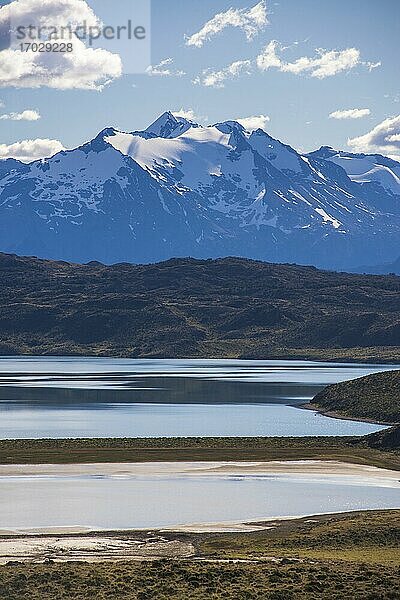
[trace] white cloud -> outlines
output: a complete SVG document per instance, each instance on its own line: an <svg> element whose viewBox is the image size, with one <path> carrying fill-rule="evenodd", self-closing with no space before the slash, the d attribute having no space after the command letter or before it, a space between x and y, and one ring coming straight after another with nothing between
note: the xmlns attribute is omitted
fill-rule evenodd
<svg viewBox="0 0 400 600"><path fill-rule="evenodd" d="M268 122L270 121L270 117L265 115L259 115L257 116L253 116L241 118L237 118L236 121L240 123L245 129L249 131L253 131L259 129L265 130Z"/></svg>
<svg viewBox="0 0 400 600"><path fill-rule="evenodd" d="M192 109L186 109L182 107L180 110L176 111L172 111L172 114L176 117L180 117L192 122L199 124L200 123L204 123L207 121L207 117L200 115L196 114L196 112Z"/></svg>
<svg viewBox="0 0 400 600"><path fill-rule="evenodd" d="M168 58L155 65L151 65L146 69L146 73L151 76L176 77L181 77L187 74L182 70L178 70L173 68L173 64L174 62L172 58Z"/></svg>
<svg viewBox="0 0 400 600"><path fill-rule="evenodd" d="M260 70L265 71L271 68L276 68L280 69L282 65L282 62L280 58L277 54L277 48L280 47L278 42L275 39L266 46L260 55L258 55L256 60L257 66Z"/></svg>
<svg viewBox="0 0 400 600"><path fill-rule="evenodd" d="M57 140L47 139L36 139L32 140L25 140L8 145L4 144L0 144L0 159L14 158L26 163L39 159L49 157L65 149L61 142Z"/></svg>
<svg viewBox="0 0 400 600"><path fill-rule="evenodd" d="M379 61L374 63L370 62L367 62L363 63L368 69L370 72L375 69L380 67L381 65L382 67L382 63L383 62Z"/></svg>
<svg viewBox="0 0 400 600"><path fill-rule="evenodd" d="M400 133L396 134L395 134L387 136L386 140L389 142L400 142Z"/></svg>
<svg viewBox="0 0 400 600"><path fill-rule="evenodd" d="M184 109L183 106L180 110L176 111L172 111L172 114L176 117L180 117L189 120L193 121L197 118L193 109Z"/></svg>
<svg viewBox="0 0 400 600"><path fill-rule="evenodd" d="M194 46L198 48L202 47L204 43L228 27L236 27L243 30L248 40L252 40L268 23L266 1L263 0L252 8L237 9L231 8L228 11L217 14L210 20L196 33L186 38L186 45L190 46Z"/></svg>
<svg viewBox="0 0 400 600"><path fill-rule="evenodd" d="M274 68L282 72L289 72L296 75L305 74L318 79L322 79L336 75L340 73L349 71L357 66L363 66L371 70L381 63L372 64L361 60L360 51L355 48L349 48L342 51L317 49L315 57L301 57L292 62L285 62L279 54L286 49L277 41L273 39L254 60L239 60L219 71L207 69L192 81L207 87L223 88L227 80L236 78L242 75L248 75L252 73L255 67L264 72Z"/></svg>
<svg viewBox="0 0 400 600"><path fill-rule="evenodd" d="M359 109L352 109L338 110L330 113L329 118L341 120L346 119L357 119L362 118L371 114L371 110L367 108L363 109Z"/></svg>
<svg viewBox="0 0 400 600"><path fill-rule="evenodd" d="M394 117L386 119L369 132L361 136L353 138L348 140L348 145L354 152L365 153L378 153L393 157L398 160L400 159L400 114Z"/></svg>
<svg viewBox="0 0 400 600"><path fill-rule="evenodd" d="M314 78L323 79L340 73L349 71L357 66L365 66L370 70L380 65L380 63L373 64L362 61L360 55L360 51L355 48L349 48L340 51L334 50L317 49L315 57L301 57L292 62L285 62L277 52L285 50L276 40L272 40L264 49L261 54L257 57L256 61L258 68L262 71L266 71L274 67L282 72L288 72L296 75L307 74Z"/></svg>
<svg viewBox="0 0 400 600"><path fill-rule="evenodd" d="M99 90L122 74L122 62L118 54L114 54L101 48L87 48L84 42L75 37L72 39L73 52L21 52L19 48L8 48L0 51L0 86L28 88L48 87L59 89L86 89ZM0 9L0 34L7 32L9 20L14 23L39 27L56 27L59 34L53 34L52 41L60 40L61 27L71 26L73 29L86 23L87 27L99 27L101 23L85 0L15 0Z"/></svg>
<svg viewBox="0 0 400 600"><path fill-rule="evenodd" d="M193 83L202 85L206 87L223 88L227 80L234 79L244 74L249 75L252 70L252 64L250 60L245 60L243 61L237 61L219 71L204 70L201 75L194 79Z"/></svg>
<svg viewBox="0 0 400 600"><path fill-rule="evenodd" d="M0 120L26 121L35 121L40 119L41 115L37 111L29 109L27 109L19 113L14 112L6 114L0 115Z"/></svg>
<svg viewBox="0 0 400 600"><path fill-rule="evenodd" d="M296 74L305 72L309 72L311 76L321 79L335 75L344 71L348 71L357 66L360 62L360 51L354 48L350 48L342 51L331 51L319 50L316 56L312 58L302 57L291 63L285 63L282 68L283 71L290 72Z"/></svg>
<svg viewBox="0 0 400 600"><path fill-rule="evenodd" d="M384 94L384 98L391 101L396 102L394 103L399 103L400 101L400 94L395 94L397 95L392 96L389 94Z"/></svg>

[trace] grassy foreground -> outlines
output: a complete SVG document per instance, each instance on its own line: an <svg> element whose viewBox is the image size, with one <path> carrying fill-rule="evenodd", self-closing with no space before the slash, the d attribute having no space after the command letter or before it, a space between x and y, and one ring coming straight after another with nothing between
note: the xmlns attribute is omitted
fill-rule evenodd
<svg viewBox="0 0 400 600"><path fill-rule="evenodd" d="M33 564L13 562L0 567L0 600L346 600L400 600L400 511L391 510L319 516L269 523L270 529L255 532L208 534L161 534L168 539L177 538L190 541L195 547L195 557L188 559L175 559L92 563L82 562ZM309 459L338 460L400 470L400 454L398 446L398 429L393 429L366 437L255 438L194 438L126 439L36 440L0 440L0 464L204 460L288 460ZM135 531L123 535L135 537Z"/></svg>
<svg viewBox="0 0 400 600"><path fill-rule="evenodd" d="M400 453L397 447L386 448L382 439L377 440L374 436L359 437L249 438L146 438L118 439L0 440L0 464L58 464L81 463L122 462L179 461L276 460L298 460L305 459L338 460L346 462L372 465L380 467L400 470Z"/></svg>
<svg viewBox="0 0 400 600"><path fill-rule="evenodd" d="M378 512L332 515L277 523L272 529L253 533L192 536L197 551L194 559L112 563L58 563L37 565L11 564L0 568L0 598L10 600L103 600L108 599L145 600L328 600L395 600L400 598L400 580L399 576L400 554L398 547L400 510Z"/></svg>
<svg viewBox="0 0 400 600"><path fill-rule="evenodd" d="M218 534L211 534L198 543L202 556L236 559L249 559L262 556L270 556L303 559L341 560L349 562L392 565L400 566L400 550L398 542L400 538L400 510L386 510L327 515L269 523L273 528L250 533Z"/></svg>

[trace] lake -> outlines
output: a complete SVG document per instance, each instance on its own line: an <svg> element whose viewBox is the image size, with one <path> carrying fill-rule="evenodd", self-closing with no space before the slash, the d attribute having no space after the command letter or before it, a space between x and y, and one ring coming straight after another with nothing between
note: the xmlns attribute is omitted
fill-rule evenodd
<svg viewBox="0 0 400 600"><path fill-rule="evenodd" d="M326 385L398 367L387 365L369 365L292 361L202 360L145 360L106 358L6 357L0 359L0 439L103 437L266 436L364 435L382 429L379 425L325 417L313 411L299 409L300 405L309 401Z"/></svg>
<svg viewBox="0 0 400 600"><path fill-rule="evenodd" d="M192 524L261 520L281 516L297 516L333 512L400 507L400 484L396 473L388 477L379 469L360 467L351 474L343 474L341 467L336 474L314 472L312 468L301 465L307 472L273 472L274 467L264 470L259 468L257 474L246 474L244 468L231 463L223 473L209 473L210 467L200 463L191 463L192 471L184 473L187 463L171 469L172 463L161 465L159 472L157 462L139 466L132 465L133 473L129 473L130 465L119 465L113 475L111 466L86 466L80 473L81 466L72 467L72 473L56 476L49 467L33 467L43 474L29 475L0 476L0 529L5 530L60 527L86 527L92 529L119 529L152 528ZM371 471L363 473L362 468Z"/></svg>

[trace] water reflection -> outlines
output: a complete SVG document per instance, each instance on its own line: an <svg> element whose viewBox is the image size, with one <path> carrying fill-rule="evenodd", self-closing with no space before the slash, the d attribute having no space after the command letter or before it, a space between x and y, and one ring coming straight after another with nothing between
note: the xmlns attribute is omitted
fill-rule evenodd
<svg viewBox="0 0 400 600"><path fill-rule="evenodd" d="M73 358L43 358L14 357L0 359L0 438L83 437L244 436L360 435L381 429L376 425L331 419L295 407L308 401L329 383L350 379L394 367L389 366L324 363L295 361L169 360L148 360Z"/></svg>
<svg viewBox="0 0 400 600"><path fill-rule="evenodd" d="M182 403L199 404L264 404L268 403L301 404L312 397L325 386L314 382L256 382L224 380L212 380L198 378L153 376L145 379L138 378L129 380L129 384L122 384L116 388L114 379L111 387L86 387L98 383L91 381L73 381L65 383L65 378L61 387L54 386L54 380L41 380L41 385L24 380L22 387L15 381L14 387L8 384L0 386L0 404L20 404L55 407L66 405L79 404L89 409L92 404L135 403L147 403L178 404Z"/></svg>

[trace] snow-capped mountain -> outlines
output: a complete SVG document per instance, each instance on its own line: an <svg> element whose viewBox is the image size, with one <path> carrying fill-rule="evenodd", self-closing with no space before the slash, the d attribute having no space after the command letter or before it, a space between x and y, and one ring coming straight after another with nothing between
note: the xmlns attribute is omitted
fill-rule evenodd
<svg viewBox="0 0 400 600"><path fill-rule="evenodd" d="M82 262L97 260L105 262L152 262L176 256L191 256L201 258L236 255L278 262L294 262L339 269L349 269L358 265L389 262L398 256L400 237L400 163L378 155L357 155L324 148L304 156L260 130L250 132L234 120L204 127L166 112L145 130L127 133L107 128L91 141L73 150L61 152L50 158L25 165L14 160L0 162L0 251Z"/></svg>
<svg viewBox="0 0 400 600"><path fill-rule="evenodd" d="M346 172L351 180L361 184L369 184L374 183L388 191L398 195L400 183L400 163L390 158L378 155L355 154L341 151L337 151L329 147L323 147L307 156L313 158L321 158L326 159L342 167Z"/></svg>

